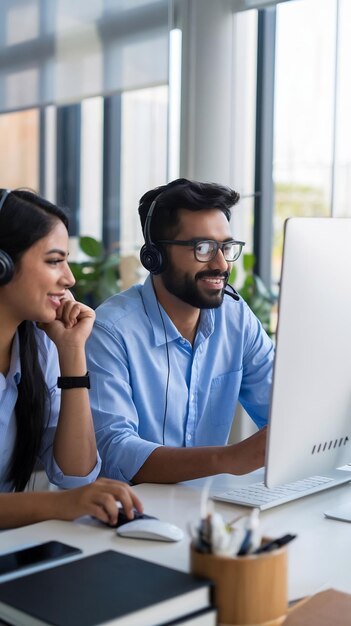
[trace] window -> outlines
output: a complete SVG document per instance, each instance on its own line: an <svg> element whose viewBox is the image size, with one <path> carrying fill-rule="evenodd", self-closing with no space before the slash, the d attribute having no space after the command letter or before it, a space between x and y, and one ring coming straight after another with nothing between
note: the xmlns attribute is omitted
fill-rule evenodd
<svg viewBox="0 0 351 626"><path fill-rule="evenodd" d="M137 208L141 195L149 189L167 183L167 133L168 89L166 85L154 88L125 92L122 97L121 196L121 252L128 255L138 253L143 240Z"/></svg>
<svg viewBox="0 0 351 626"><path fill-rule="evenodd" d="M257 62L257 10L252 10L233 14L233 57L234 61L233 72L232 98L233 122L231 150L232 158L232 173L233 187L240 192L241 198L239 205L233 210L232 225L234 238L246 240L245 253L253 251L253 232L255 181L255 142L256 120L256 84Z"/></svg>
<svg viewBox="0 0 351 626"><path fill-rule="evenodd" d="M39 109L28 110L0 115L0 158L1 186L13 189L19 187L27 187L36 191L39 183L39 161L40 121Z"/></svg>
<svg viewBox="0 0 351 626"><path fill-rule="evenodd" d="M331 214L333 170L335 59L336 20L337 2L328 0L295 0L277 6L276 39L276 58L274 124L274 152L273 175L274 184L272 278L274 282L279 281L283 238L283 224L286 218L292 216L322 216ZM342 166L339 173L342 178Z"/></svg>
<svg viewBox="0 0 351 626"><path fill-rule="evenodd" d="M2 184L10 187L27 186L41 193L50 200L70 208L71 233L102 238L107 246L117 246L123 255L137 255L142 238L137 209L139 197L149 188L166 182L168 161L169 39L171 0L105 0L77 0L72 4L62 0L53 3L36 0L3 0L0 10L0 44L2 61L0 65L0 137Z"/></svg>
<svg viewBox="0 0 351 626"><path fill-rule="evenodd" d="M351 117L350 113L351 109L351 87L349 73L349 60L351 57L351 5L349 0L339 0L339 12L337 46L337 62L336 66L337 72L336 109L335 132L335 161L333 193L333 215L343 217L351 217Z"/></svg>

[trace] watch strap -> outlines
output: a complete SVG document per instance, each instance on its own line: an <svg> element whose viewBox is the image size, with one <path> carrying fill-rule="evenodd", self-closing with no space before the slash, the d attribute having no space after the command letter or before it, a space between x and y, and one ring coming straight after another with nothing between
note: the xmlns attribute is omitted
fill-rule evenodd
<svg viewBox="0 0 351 626"><path fill-rule="evenodd" d="M89 371L83 376L62 376L58 377L57 382L57 387L61 389L84 388L90 389L90 382Z"/></svg>

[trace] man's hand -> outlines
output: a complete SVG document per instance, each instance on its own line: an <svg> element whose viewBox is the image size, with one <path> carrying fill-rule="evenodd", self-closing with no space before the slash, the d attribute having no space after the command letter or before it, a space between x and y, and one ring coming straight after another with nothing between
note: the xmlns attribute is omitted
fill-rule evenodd
<svg viewBox="0 0 351 626"><path fill-rule="evenodd" d="M265 457L267 430L267 427L264 427L253 435L236 444L228 445L225 451L227 459L228 469L223 469L224 472L240 475L251 472L265 465Z"/></svg>

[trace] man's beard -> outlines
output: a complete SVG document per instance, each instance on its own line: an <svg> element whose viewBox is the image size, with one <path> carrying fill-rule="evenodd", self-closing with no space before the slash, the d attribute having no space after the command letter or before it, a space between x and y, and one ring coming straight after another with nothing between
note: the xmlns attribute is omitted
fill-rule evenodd
<svg viewBox="0 0 351 626"><path fill-rule="evenodd" d="M163 282L165 287L170 293L191 306L201 309L216 308L220 307L223 301L224 295L224 289L227 283L229 276L229 272L221 272L218 270L199 272L193 277L188 274L181 273L169 263L162 275ZM217 290L209 290L205 293L200 290L198 286L199 280L206 277L214 278L219 277L224 278L224 287Z"/></svg>

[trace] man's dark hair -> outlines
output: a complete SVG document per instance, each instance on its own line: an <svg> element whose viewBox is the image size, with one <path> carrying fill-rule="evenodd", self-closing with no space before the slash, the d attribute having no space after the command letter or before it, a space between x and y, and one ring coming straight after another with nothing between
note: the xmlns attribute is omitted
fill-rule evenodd
<svg viewBox="0 0 351 626"><path fill-rule="evenodd" d="M181 178L147 192L141 197L138 209L142 228L144 232L146 218L152 202L159 196L152 217L150 228L151 238L153 242L163 239L170 239L176 237L179 221L179 209L186 209L192 211L199 211L207 209L221 209L229 222L231 215L231 208L239 201L240 195L231 188L214 183L202 183Z"/></svg>

